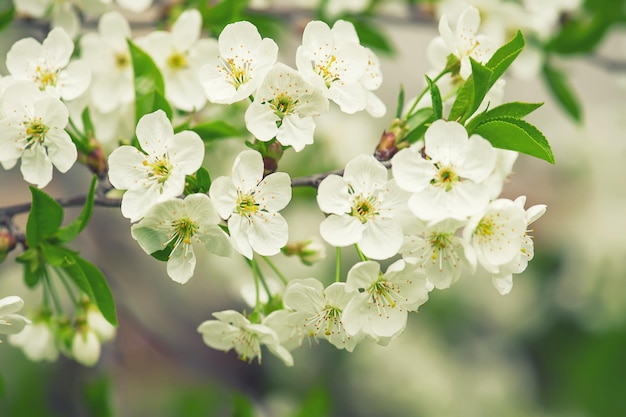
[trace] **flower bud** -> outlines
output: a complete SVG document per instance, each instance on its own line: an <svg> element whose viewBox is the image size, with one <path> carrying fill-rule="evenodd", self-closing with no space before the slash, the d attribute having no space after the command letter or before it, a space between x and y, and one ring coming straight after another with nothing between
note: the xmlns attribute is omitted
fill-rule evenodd
<svg viewBox="0 0 626 417"><path fill-rule="evenodd" d="M98 362L101 351L101 345L97 335L93 330L86 326L76 332L72 341L72 355L76 361L85 366L93 366Z"/></svg>
<svg viewBox="0 0 626 417"><path fill-rule="evenodd" d="M387 130L384 131L374 153L377 160L381 161L389 161L399 150L398 144L406 137L407 129L404 121L397 118L392 121Z"/></svg>
<svg viewBox="0 0 626 417"><path fill-rule="evenodd" d="M309 266L325 258L326 256L326 249L323 243L318 238L312 238L304 241L289 243L282 249L283 253L288 256L298 256L302 263Z"/></svg>
<svg viewBox="0 0 626 417"><path fill-rule="evenodd" d="M16 243L17 241L14 235L5 229L0 229L0 263L6 259L8 253L16 247Z"/></svg>

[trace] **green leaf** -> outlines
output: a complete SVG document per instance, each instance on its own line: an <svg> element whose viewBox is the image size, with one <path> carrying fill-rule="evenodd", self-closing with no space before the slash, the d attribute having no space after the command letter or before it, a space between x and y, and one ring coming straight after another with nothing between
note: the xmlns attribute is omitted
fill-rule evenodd
<svg viewBox="0 0 626 417"><path fill-rule="evenodd" d="M89 299L93 301L95 297L92 287L83 270L76 259L80 258L78 253L63 246L46 245L42 245L42 251L46 259L53 266L65 272L66 276L70 278L79 289L87 295Z"/></svg>
<svg viewBox="0 0 626 417"><path fill-rule="evenodd" d="M346 17L347 20L352 22L359 38L361 44L376 51L390 54L394 53L394 49L386 34L380 30L378 26L361 18Z"/></svg>
<svg viewBox="0 0 626 417"><path fill-rule="evenodd" d="M113 325L117 326L117 320L114 299L105 276L103 274L98 267L97 267L83 258L77 256L76 259L77 264L81 267L92 289L94 297L92 300L98 308L107 321Z"/></svg>
<svg viewBox="0 0 626 417"><path fill-rule="evenodd" d="M447 120L459 121L462 124L474 114L481 104L492 85L491 81L493 77L493 73L490 69L474 60L470 59L472 67L472 74L460 88Z"/></svg>
<svg viewBox="0 0 626 417"><path fill-rule="evenodd" d="M0 9L0 30L4 29L7 26L11 23L14 17L15 13L15 7L7 1L5 1L3 5Z"/></svg>
<svg viewBox="0 0 626 417"><path fill-rule="evenodd" d="M209 190L211 185L211 180L209 172L203 167L200 167L196 173L196 177L198 185L199 192L206 193L208 193Z"/></svg>
<svg viewBox="0 0 626 417"><path fill-rule="evenodd" d="M45 270L45 261L39 248L29 248L20 255L16 257L16 262L23 264L23 275L25 284L30 288L35 287L41 279Z"/></svg>
<svg viewBox="0 0 626 417"><path fill-rule="evenodd" d="M407 141L408 143L412 144L423 138L426 130L431 125L434 120L434 116L433 109L430 107L420 109L414 113L408 121L407 125L408 131L407 135L404 137L403 141Z"/></svg>
<svg viewBox="0 0 626 417"><path fill-rule="evenodd" d="M94 138L96 137L95 130L90 114L90 110L88 106L82 111L81 118L83 125L85 136L88 138Z"/></svg>
<svg viewBox="0 0 626 417"><path fill-rule="evenodd" d="M559 32L546 44L546 49L561 54L569 54L591 52L600 42L616 19L619 6L612 3L615 0L608 0L610 10L605 11L601 10L587 10L570 19L562 25ZM604 2L598 0L594 0L587 5L600 4Z"/></svg>
<svg viewBox="0 0 626 417"><path fill-rule="evenodd" d="M485 65L489 69L493 72L492 79L491 77L489 88L495 83L522 51L525 45L525 40L521 31L518 31L512 39L496 51Z"/></svg>
<svg viewBox="0 0 626 417"><path fill-rule="evenodd" d="M171 252L174 250L174 242L172 241L171 240L165 248L152 253L150 255L156 259L163 262L167 262L169 260Z"/></svg>
<svg viewBox="0 0 626 417"><path fill-rule="evenodd" d="M400 87L397 100L397 103L396 118L399 119L402 117L404 108L405 94L404 88L402 84L401 83Z"/></svg>
<svg viewBox="0 0 626 417"><path fill-rule="evenodd" d="M434 120L442 119L443 115L443 107L441 95L440 91L436 83L434 82L426 75L426 80L429 86L430 92L433 111Z"/></svg>
<svg viewBox="0 0 626 417"><path fill-rule="evenodd" d="M547 62L546 63L543 69L543 75L547 85L552 94L567 113L569 115L576 121L580 122L582 118L580 104L565 76L562 72L553 67Z"/></svg>
<svg viewBox="0 0 626 417"><path fill-rule="evenodd" d="M233 126L221 120L214 121L203 123L190 128L190 129L198 134L206 144L212 141L225 138L242 136L240 130Z"/></svg>
<svg viewBox="0 0 626 417"><path fill-rule="evenodd" d="M496 107L490 110L484 112L471 119L466 126L467 132L471 135L476 127L477 126L487 121L500 118L509 117L520 119L529 114L544 104L542 103L509 102Z"/></svg>
<svg viewBox="0 0 626 417"><path fill-rule="evenodd" d="M88 224L92 214L94 204L95 192L97 181L97 176L93 175L89 191L87 195L84 207L79 216L73 221L65 227L61 228L56 232L55 236L60 242L67 243L74 239L86 226Z"/></svg>
<svg viewBox="0 0 626 417"><path fill-rule="evenodd" d="M30 212L28 217L26 229L26 241L29 247L36 247L44 238L51 236L59 229L63 219L63 209L60 204L47 194L34 186L30 186L32 197L32 203Z"/></svg>
<svg viewBox="0 0 626 417"><path fill-rule="evenodd" d="M548 142L542 133L534 126L522 120L508 117L488 121L478 126L474 132L488 140L494 147L516 151L540 158L554 164L554 157L552 151Z"/></svg>
<svg viewBox="0 0 626 417"><path fill-rule="evenodd" d="M164 83L162 75L160 71L150 56L128 39L128 43L133 69L133 78L135 94L135 122L138 122L141 117L146 114L151 113L159 109L163 110L171 120L172 114L172 108L164 97Z"/></svg>

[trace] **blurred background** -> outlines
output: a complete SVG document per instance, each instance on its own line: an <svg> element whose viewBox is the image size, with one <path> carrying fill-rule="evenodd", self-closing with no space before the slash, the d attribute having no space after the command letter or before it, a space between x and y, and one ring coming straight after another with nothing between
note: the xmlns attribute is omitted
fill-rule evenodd
<svg viewBox="0 0 626 417"><path fill-rule="evenodd" d="M289 369L266 351L261 365L239 361L234 352L213 351L203 343L195 328L217 310L246 308L239 289L253 284L244 259L202 256L191 280L184 287L169 280L163 264L145 255L130 235L129 223L116 208L96 208L91 223L73 246L87 259L100 266L110 282L118 310L119 327L116 339L104 345L98 366L86 368L62 357L54 363L33 363L8 342L0 346L0 415L8 417L89 416L265 416L269 417L340 416L386 417L403 416L474 416L617 417L626 415L626 106L626 29L617 23L609 27L591 51L553 57L571 84L583 111L579 123L562 110L540 75L527 79L506 77L504 101L546 102L527 119L541 129L553 147L556 165L521 154L502 194L508 198L527 195L527 206L547 203L548 211L534 226L535 258L524 273L515 277L512 293L501 297L486 277L465 277L446 291L434 291L419 313L410 315L406 332L387 347L362 342L351 355L322 342L303 345L294 352L295 366ZM371 153L393 116L400 84L411 98L424 87L423 75L431 68L426 57L427 44L438 34L434 5L408 5L401 1L389 2L370 20L386 37L394 53L379 52L384 82L378 94L388 107L388 115L376 120L366 114L344 115L336 109L319 117L315 144L298 154L287 152L280 166L294 177L339 168L359 153ZM281 52L280 61L295 67L294 54L304 26L314 13L298 6L268 1L254 9L278 16L284 30L277 39ZM293 241L316 236L323 216L315 206L314 189L295 189L293 203L284 211ZM16 249L0 267L0 295L20 295L28 305L38 306L42 295L23 286L20 266L14 262ZM229 174L233 156L246 147L241 139L229 139L209 145L205 165L214 177ZM278 255L275 262L293 278L315 277L327 282L333 281L333 250L328 247L329 259L307 268L296 259ZM66 176L56 172L46 192L56 197L83 194L90 178L84 166L76 165ZM30 201L30 194L18 170L0 170L0 205L6 206ZM30 24L21 20L4 29L0 37L3 54ZM604 0L606 6L626 15L624 2ZM344 272L356 261L346 249ZM66 218L73 219L81 209L67 209ZM24 226L25 214L17 219Z"/></svg>

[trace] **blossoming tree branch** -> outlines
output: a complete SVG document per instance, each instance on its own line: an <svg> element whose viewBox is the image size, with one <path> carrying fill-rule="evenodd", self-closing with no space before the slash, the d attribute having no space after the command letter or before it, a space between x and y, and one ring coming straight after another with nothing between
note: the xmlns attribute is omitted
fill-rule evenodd
<svg viewBox="0 0 626 417"><path fill-rule="evenodd" d="M534 252L530 225L546 211L544 204L527 207L524 195L512 200L499 197L519 152L554 163L548 140L524 118L542 103L502 102L502 77L525 49L525 36L519 31L501 44L479 32L479 10L469 6L453 22L444 14L439 23L439 34L426 51L433 68L424 78L424 88L409 99L401 89L392 117L376 94L384 79L376 52L362 44L353 22L339 19L331 25L316 19L306 25L292 65L278 61L279 46L247 20L227 24L215 38L202 35L203 16L197 9L184 10L168 28L134 38L125 16L113 10L100 16L96 31L85 33L75 41L72 33L56 24L41 42L30 36L14 43L6 57L7 74L0 79L0 162L5 170L19 169L32 194L32 202L0 208L0 257L16 250L26 287L43 289L40 305L28 306L28 315L20 314L24 301L10 294L0 300L0 331L32 360L55 360L60 353L88 366L98 363L102 343L113 338L118 324L114 296L100 267L84 258L71 244L89 223L94 207L118 207L134 241L179 284L204 277L195 269L198 252L246 259L255 293L250 309L221 311L198 321L198 335L211 348L234 352L245 361L261 360L263 346L289 366L294 365L291 352L310 338L323 340L350 353L361 343L388 344L403 333L409 316L427 302L431 292L447 289L463 276L488 275L499 294L511 293L514 276L524 271ZM376 149L368 149L335 171L294 178L280 166L283 154L316 146L316 119L333 107L347 114L365 111L372 117L387 117L389 122ZM288 242L289 229L299 226L280 213L290 204L293 187L315 187L317 205L325 217L318 227L322 241ZM314 277L296 277L275 265L274 256L297 255L306 263L316 262L327 245L334 249L336 272L332 282ZM207 141L216 136L238 136L249 147L234 158L230 175L218 176L204 162ZM83 195L54 198L44 190L53 179L77 164L83 164L94 176ZM247 134L203 111L208 103L227 106L237 103ZM353 250L359 259L344 276L340 267L342 253ZM279 292L271 288L263 268L268 268L285 284ZM64 224L64 210L71 206L83 206L80 215ZM13 218L28 212L25 230L20 230ZM120 135L129 124L132 133Z"/></svg>

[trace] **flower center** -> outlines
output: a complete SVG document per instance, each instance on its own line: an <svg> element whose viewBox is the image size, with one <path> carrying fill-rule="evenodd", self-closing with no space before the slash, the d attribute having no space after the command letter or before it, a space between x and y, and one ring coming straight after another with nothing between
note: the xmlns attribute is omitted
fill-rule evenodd
<svg viewBox="0 0 626 417"><path fill-rule="evenodd" d="M256 356L260 365L261 361L261 349L257 334L241 328L241 331L237 337L233 341L233 346L237 352L241 360L250 363Z"/></svg>
<svg viewBox="0 0 626 417"><path fill-rule="evenodd" d="M452 239L454 235L453 233L439 233L435 232L431 234L429 242L432 251L430 257L433 264L439 263L439 270L442 271L444 267L444 262L451 263L455 266L458 264L459 259L456 253Z"/></svg>
<svg viewBox="0 0 626 417"><path fill-rule="evenodd" d="M317 64L314 69L324 80L327 88L330 87L331 83L339 79L336 68L336 63L337 59L335 55L331 55L331 56Z"/></svg>
<svg viewBox="0 0 626 417"><path fill-rule="evenodd" d="M447 192L451 191L455 184L461 181L461 177L456 173L452 167L444 167L438 168L438 171L434 178L431 180L431 184L443 188Z"/></svg>
<svg viewBox="0 0 626 417"><path fill-rule="evenodd" d="M172 223L177 242L182 242L187 245L191 244L191 239L196 233L199 228L198 224L187 217L182 218L177 220Z"/></svg>
<svg viewBox="0 0 626 417"><path fill-rule="evenodd" d="M386 308L395 308L399 301L406 301L406 298L400 296L398 287L394 283L384 280L381 273L379 279L370 286L367 290L370 295L370 299L377 307L381 316L386 313Z"/></svg>
<svg viewBox="0 0 626 417"><path fill-rule="evenodd" d="M116 67L120 70L122 70L129 66L130 62L130 58L128 54L124 52L116 52L114 58Z"/></svg>
<svg viewBox="0 0 626 417"><path fill-rule="evenodd" d="M37 66L34 78L34 82L38 85L40 90L45 90L49 86L54 87L57 85L58 77L58 70L53 70L45 69L40 66Z"/></svg>
<svg viewBox="0 0 626 417"><path fill-rule="evenodd" d="M286 115L294 113L295 107L299 101L293 99L292 97L285 93L282 93L270 101L269 102L276 115L282 119Z"/></svg>
<svg viewBox="0 0 626 417"><path fill-rule="evenodd" d="M484 217L479 223L474 231L474 235L482 237L486 237L491 236L495 234L495 223L491 217Z"/></svg>
<svg viewBox="0 0 626 417"><path fill-rule="evenodd" d="M358 218L361 223L365 223L369 220L372 220L375 216L379 215L379 213L376 206L378 201L375 196L370 196L366 198L359 194L354 197L351 211L349 214L354 217Z"/></svg>
<svg viewBox="0 0 626 417"><path fill-rule="evenodd" d="M306 324L312 326L311 336L317 336L323 328L325 336L330 336L333 334L340 334L342 329L341 316L342 310L336 307L327 304L322 311L312 317L306 319Z"/></svg>
<svg viewBox="0 0 626 417"><path fill-rule="evenodd" d="M46 135L50 128L43 124L41 118L35 118L28 122L26 124L27 146L25 147L29 148L37 144L43 144L45 140Z"/></svg>
<svg viewBox="0 0 626 417"><path fill-rule="evenodd" d="M186 57L184 54L177 51L174 51L167 59L167 63L168 67L174 70L179 70L183 69L188 68L188 65Z"/></svg>
<svg viewBox="0 0 626 417"><path fill-rule="evenodd" d="M162 184L166 182L170 175L173 167L165 153L162 157L158 158L153 162L149 162L148 160L143 160L143 165L149 168L148 177L153 178L160 184Z"/></svg>
<svg viewBox="0 0 626 417"><path fill-rule="evenodd" d="M230 79L230 83L237 89L242 85L251 79L250 75L251 69L250 60L235 60L239 57L231 58L227 58L227 59L220 57L221 62L223 70L225 70L228 75Z"/></svg>
<svg viewBox="0 0 626 417"><path fill-rule="evenodd" d="M250 218L250 216L256 213L259 209L259 204L255 200L253 194L243 194L240 190L238 193L238 198L237 202L236 209L237 214Z"/></svg>

